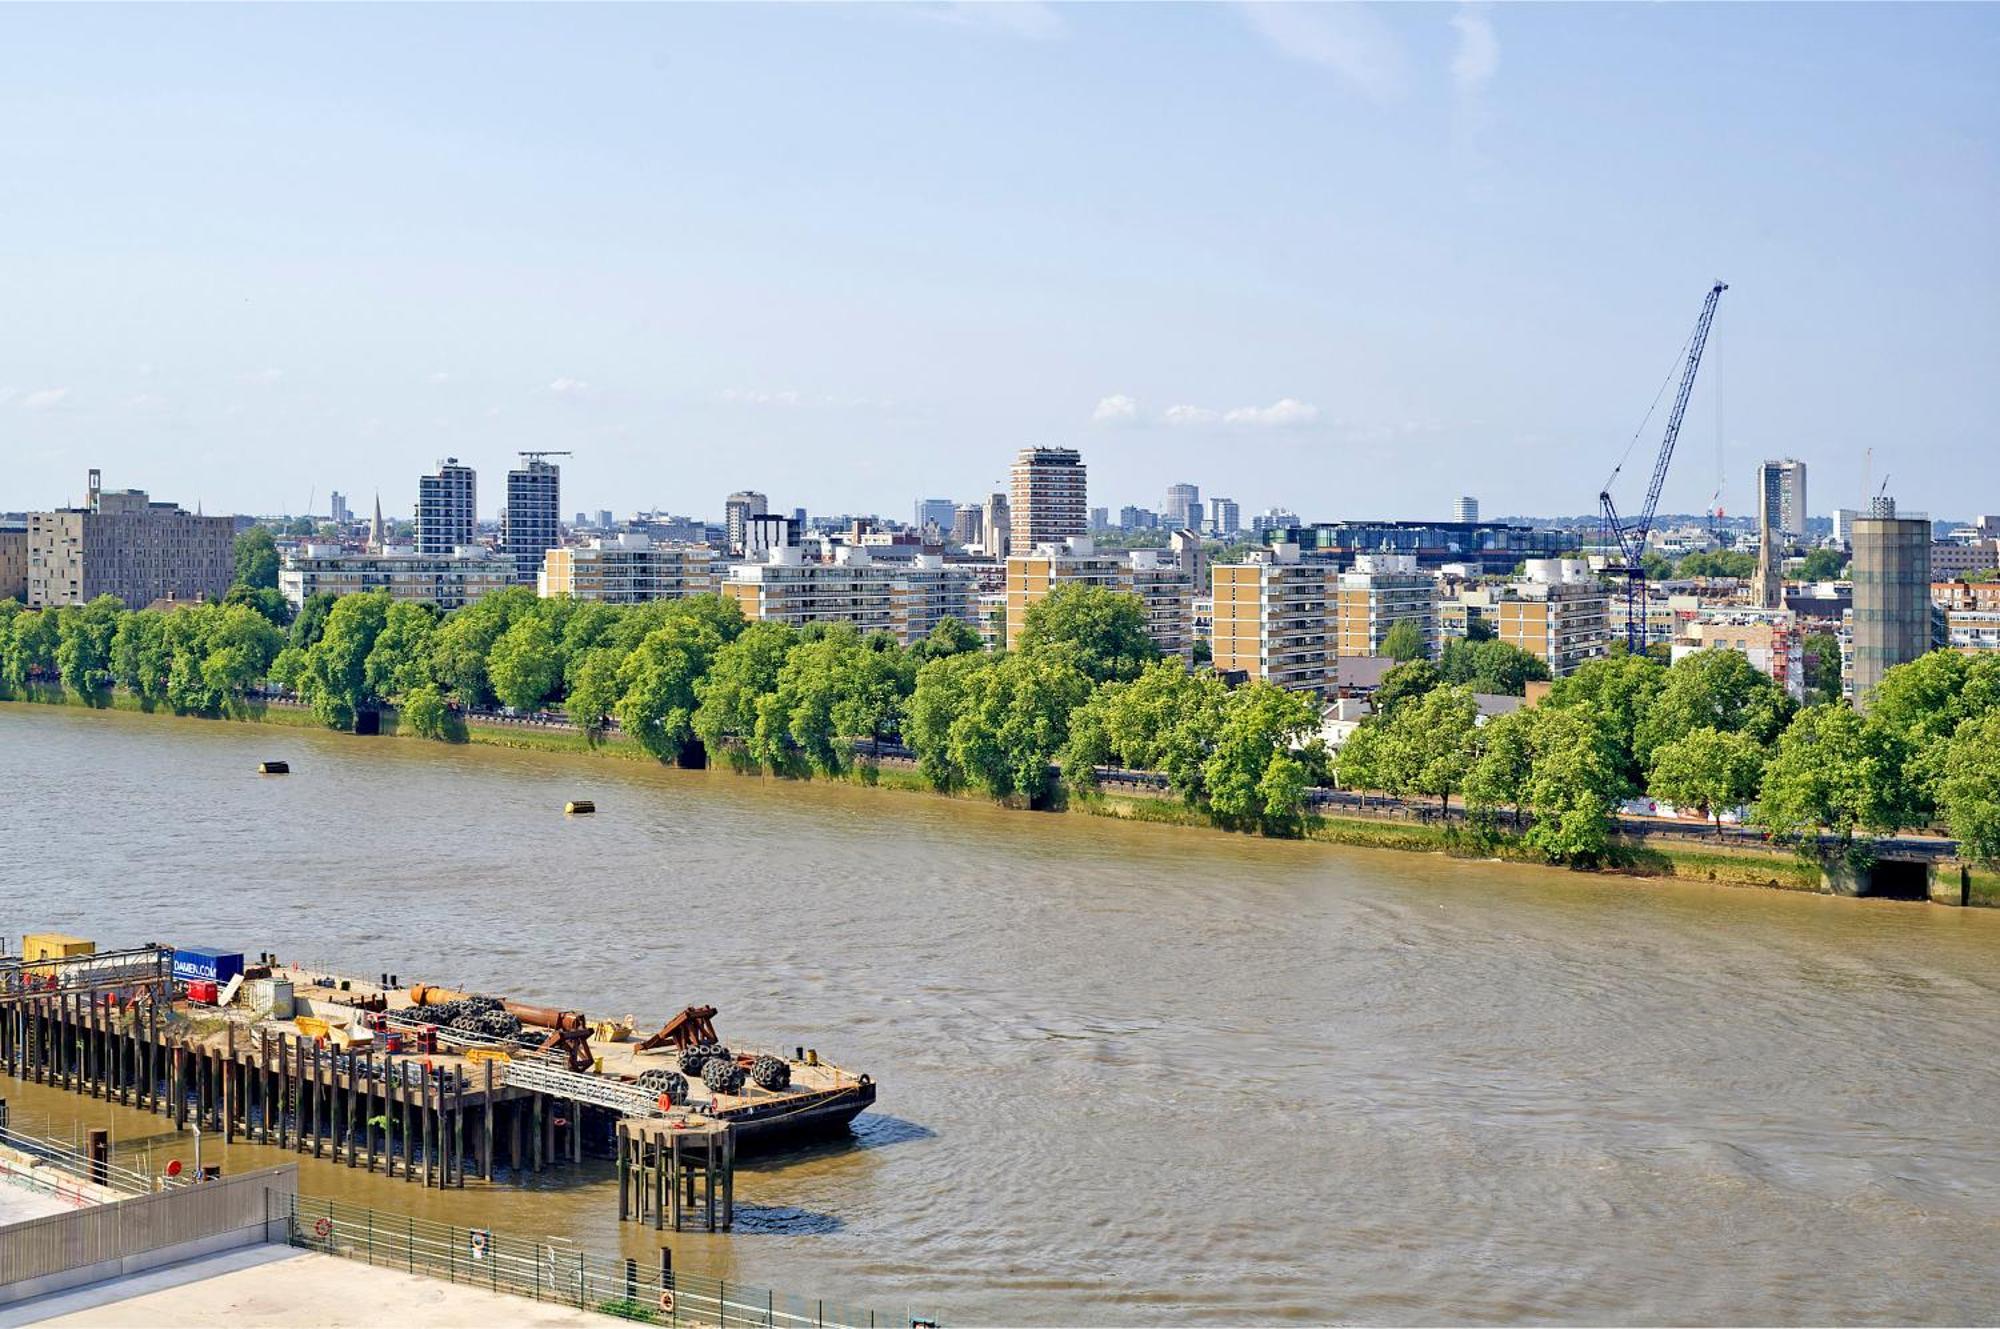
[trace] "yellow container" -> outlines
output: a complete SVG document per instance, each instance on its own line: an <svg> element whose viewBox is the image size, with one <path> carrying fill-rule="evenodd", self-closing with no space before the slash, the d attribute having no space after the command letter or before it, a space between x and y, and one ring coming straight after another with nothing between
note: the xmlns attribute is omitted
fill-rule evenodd
<svg viewBox="0 0 2000 1329"><path fill-rule="evenodd" d="M510 1063L512 1058L506 1051L498 1049L480 1048L471 1048L465 1054L467 1061L473 1063L489 1062Z"/></svg>
<svg viewBox="0 0 2000 1329"><path fill-rule="evenodd" d="M89 940L58 933L38 933L23 935L22 955L28 973L44 976L52 975L55 971L54 966L44 965L37 966L34 962L93 955L95 951L95 943Z"/></svg>
<svg viewBox="0 0 2000 1329"><path fill-rule="evenodd" d="M328 1021L320 1017L308 1016L298 1016L294 1022L301 1033L315 1039L327 1037L331 1027Z"/></svg>

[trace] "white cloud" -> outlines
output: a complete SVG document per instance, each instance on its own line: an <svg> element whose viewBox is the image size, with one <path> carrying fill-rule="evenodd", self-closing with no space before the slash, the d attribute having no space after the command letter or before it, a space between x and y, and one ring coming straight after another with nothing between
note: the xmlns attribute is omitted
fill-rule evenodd
<svg viewBox="0 0 2000 1329"><path fill-rule="evenodd" d="M1450 20L1459 37L1451 65L1452 78L1461 95L1470 97L1482 94L1498 72L1500 57L1498 41L1490 20L1476 7L1464 6Z"/></svg>
<svg viewBox="0 0 2000 1329"><path fill-rule="evenodd" d="M1133 398L1122 393L1101 398L1093 411L1092 420L1097 423L1113 423L1120 424L1136 422L1139 414L1139 403Z"/></svg>
<svg viewBox="0 0 2000 1329"><path fill-rule="evenodd" d="M1180 404L1169 407L1163 414L1161 419L1169 425L1180 426L1211 424L1221 420L1221 413L1209 408L1187 404Z"/></svg>
<svg viewBox="0 0 2000 1329"><path fill-rule="evenodd" d="M22 398L23 409L38 411L51 409L61 404L69 395L70 391L69 387L53 387L30 392Z"/></svg>
<svg viewBox="0 0 2000 1329"><path fill-rule="evenodd" d="M1407 84L1406 60L1400 39L1370 10L1358 4L1309 4L1260 1L1244 5L1245 16L1252 29L1270 45L1289 58L1329 69L1357 93L1379 102L1399 98Z"/></svg>
<svg viewBox="0 0 2000 1329"><path fill-rule="evenodd" d="M1235 408L1227 412L1224 418L1227 423L1253 425L1263 427L1287 427L1312 423L1320 417L1320 411L1317 406L1288 397L1263 407L1250 406Z"/></svg>
<svg viewBox="0 0 2000 1329"><path fill-rule="evenodd" d="M450 374L444 371L436 371L427 376L427 381L432 384L437 385L448 383L450 380Z"/></svg>
<svg viewBox="0 0 2000 1329"><path fill-rule="evenodd" d="M155 409L166 405L166 398L158 394L147 392L143 392L133 396L129 403L134 409L147 410Z"/></svg>
<svg viewBox="0 0 2000 1329"><path fill-rule="evenodd" d="M553 380L548 386L549 391L559 396L578 399L592 395L592 386L589 382L569 376L562 376Z"/></svg>
<svg viewBox="0 0 2000 1329"><path fill-rule="evenodd" d="M785 389L774 392L760 389L730 387L722 392L722 400L728 403L739 405L793 407L803 404L804 399L796 389ZM831 404L829 399L822 399L823 404Z"/></svg>
<svg viewBox="0 0 2000 1329"><path fill-rule="evenodd" d="M273 385L281 381L284 376L284 370L277 368L268 368L246 376L249 382L265 385Z"/></svg>

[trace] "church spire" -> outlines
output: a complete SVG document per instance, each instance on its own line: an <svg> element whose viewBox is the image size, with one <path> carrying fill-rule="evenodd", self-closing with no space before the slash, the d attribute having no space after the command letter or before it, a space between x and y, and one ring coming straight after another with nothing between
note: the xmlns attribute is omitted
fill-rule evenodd
<svg viewBox="0 0 2000 1329"><path fill-rule="evenodd" d="M378 489L375 495L373 518L371 523L369 545L371 552L379 554L384 552L384 524Z"/></svg>

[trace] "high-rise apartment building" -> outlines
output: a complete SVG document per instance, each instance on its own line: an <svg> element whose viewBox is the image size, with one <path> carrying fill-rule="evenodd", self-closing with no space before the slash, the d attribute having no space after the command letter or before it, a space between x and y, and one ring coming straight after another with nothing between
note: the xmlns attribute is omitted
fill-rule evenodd
<svg viewBox="0 0 2000 1329"><path fill-rule="evenodd" d="M104 491L98 469L89 470L85 507L27 514L25 598L31 608L85 603L101 595L114 595L135 611L161 599L196 601L221 598L234 578L235 518L189 513L174 503L152 502L143 490Z"/></svg>
<svg viewBox="0 0 2000 1329"><path fill-rule="evenodd" d="M1590 659L1604 657L1609 644L1608 619L1610 596L1584 561L1567 559L1526 559L1527 579L1510 584L1493 602L1492 613L1498 639L1542 659L1554 677L1565 677Z"/></svg>
<svg viewBox="0 0 2000 1329"><path fill-rule="evenodd" d="M537 580L546 552L560 543L560 467L533 453L522 453L526 465L510 471L507 478L507 501L502 542L505 553L515 561L517 582L532 584Z"/></svg>
<svg viewBox="0 0 2000 1329"><path fill-rule="evenodd" d="M950 529L951 542L961 546L968 546L979 543L982 538L983 526L982 509L979 504L968 503L956 505Z"/></svg>
<svg viewBox="0 0 2000 1329"><path fill-rule="evenodd" d="M725 502L725 528L728 553L741 556L745 549L745 531L747 519L752 516L760 516L768 514L768 499L764 494L754 491L739 491L728 496Z"/></svg>
<svg viewBox="0 0 2000 1329"><path fill-rule="evenodd" d="M1062 542L1037 545L1031 552L1011 554L1006 561L1006 643L1017 643L1026 624L1027 610L1059 586L1069 584L1091 585L1137 596L1141 603L1149 634L1164 654L1184 654L1189 650L1194 582L1184 567L1158 550L1097 551L1089 536L1076 536Z"/></svg>
<svg viewBox="0 0 2000 1329"><path fill-rule="evenodd" d="M1089 531L1094 533L1111 529L1109 511L1108 507L1092 507L1089 511Z"/></svg>
<svg viewBox="0 0 2000 1329"><path fill-rule="evenodd" d="M1852 666L1848 679L1856 706L1866 710L1872 693L1889 669L1927 654L1933 645L1930 573L1931 523L1922 517L1897 517L1894 498L1872 499L1869 515L1854 521L1853 546Z"/></svg>
<svg viewBox="0 0 2000 1329"><path fill-rule="evenodd" d="M420 477L416 521L416 553L437 556L450 555L456 548L473 546L477 538L476 474L472 468L449 457L440 461L435 475Z"/></svg>
<svg viewBox="0 0 2000 1329"><path fill-rule="evenodd" d="M1399 623L1409 623L1422 634L1426 659L1436 653L1437 582L1430 574L1419 572L1414 555L1366 554L1357 556L1354 569L1337 575L1334 584L1334 654L1345 656L1380 655L1389 631Z"/></svg>
<svg viewBox="0 0 2000 1329"><path fill-rule="evenodd" d="M1298 545L1282 543L1254 551L1245 563L1215 565L1212 570L1211 643L1213 667L1219 671L1238 671L1289 690L1322 692L1331 686L1335 656L1329 588L1332 572L1323 564L1300 562Z"/></svg>
<svg viewBox="0 0 2000 1329"><path fill-rule="evenodd" d="M28 549L27 527L24 521L20 524L0 524L0 600L26 600L27 592Z"/></svg>
<svg viewBox="0 0 2000 1329"><path fill-rule="evenodd" d="M1460 496L1454 503L1453 521L1462 524L1475 523L1479 522L1479 500L1473 496Z"/></svg>
<svg viewBox="0 0 2000 1329"><path fill-rule="evenodd" d="M330 497L330 519L334 524L344 527L352 521L352 515L346 497L338 491L332 491Z"/></svg>
<svg viewBox="0 0 2000 1329"><path fill-rule="evenodd" d="M1162 520L1176 529L1199 528L1203 513L1203 506L1198 486L1190 483L1178 483L1168 487L1161 513Z"/></svg>
<svg viewBox="0 0 2000 1329"><path fill-rule="evenodd" d="M1209 534L1225 539L1232 538L1241 531L1240 506L1232 499L1212 496L1209 500L1207 530Z"/></svg>
<svg viewBox="0 0 2000 1329"><path fill-rule="evenodd" d="M1014 462L1011 479L1011 549L1028 552L1043 544L1058 544L1071 537L1087 535L1087 469L1077 450L1066 448L1040 447L1021 449Z"/></svg>
<svg viewBox="0 0 2000 1329"><path fill-rule="evenodd" d="M1835 544L1844 547L1852 544L1853 522L1862 514L1856 509L1836 508L1831 513L1832 529L1832 539Z"/></svg>
<svg viewBox="0 0 2000 1329"><path fill-rule="evenodd" d="M1796 540L1804 538L1807 514L1806 463L1792 459L1766 460L1759 466L1757 490L1760 506L1760 525L1767 524L1777 530L1785 540Z"/></svg>
<svg viewBox="0 0 2000 1329"><path fill-rule="evenodd" d="M656 543L643 533L629 532L596 538L581 547L551 548L545 551L543 567L538 576L538 594L544 598L567 596L580 600L619 604L631 604L710 593L716 588L712 549L702 544Z"/></svg>
<svg viewBox="0 0 2000 1329"><path fill-rule="evenodd" d="M736 603L747 620L783 623L798 629L816 623L847 623L864 633L888 630L906 645L925 636L947 615L972 624L977 614L976 584L972 571L945 564L938 555L918 555L908 563L877 563L862 545L843 545L830 563L809 561L799 546L772 547L762 561L734 564L718 587L723 595Z"/></svg>

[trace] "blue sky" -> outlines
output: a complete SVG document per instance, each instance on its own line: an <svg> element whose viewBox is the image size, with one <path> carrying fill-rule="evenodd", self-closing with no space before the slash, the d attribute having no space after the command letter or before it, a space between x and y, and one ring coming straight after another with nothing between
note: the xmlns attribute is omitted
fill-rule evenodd
<svg viewBox="0 0 2000 1329"><path fill-rule="evenodd" d="M1730 281L1664 506L1702 508L1725 449L1728 507L1743 510L1759 456L1805 458L1815 513L1860 500L1865 448L1905 505L1953 515L2000 508L2000 8L1984 6L774 6L6 6L0 23L0 511L75 499L86 469L215 511L325 509L328 489L407 513L418 473L447 452L479 466L489 513L516 448L567 448L565 509L657 507L715 515L726 491L754 486L785 507L906 515L918 495L974 497L1030 442L1083 448L1097 505L1157 504L1170 481L1315 517L1444 515L1460 491L1496 512L1584 512L1650 404L1714 277ZM1619 493L1629 507L1657 437L1657 416Z"/></svg>

